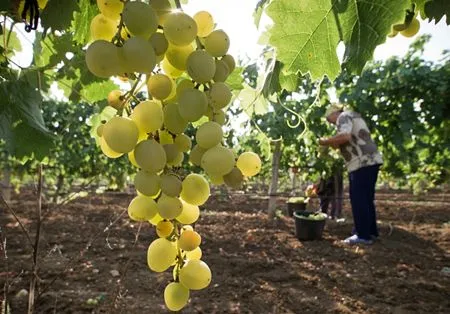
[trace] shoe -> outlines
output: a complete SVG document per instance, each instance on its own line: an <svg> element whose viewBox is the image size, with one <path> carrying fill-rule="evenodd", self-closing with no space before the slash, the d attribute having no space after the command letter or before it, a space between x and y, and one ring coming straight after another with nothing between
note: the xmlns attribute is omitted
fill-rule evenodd
<svg viewBox="0 0 450 314"><path fill-rule="evenodd" d="M358 244L362 244L369 245L373 244L373 241L371 240L359 238L357 235L353 235L342 241L346 244L351 244L349 245Z"/></svg>

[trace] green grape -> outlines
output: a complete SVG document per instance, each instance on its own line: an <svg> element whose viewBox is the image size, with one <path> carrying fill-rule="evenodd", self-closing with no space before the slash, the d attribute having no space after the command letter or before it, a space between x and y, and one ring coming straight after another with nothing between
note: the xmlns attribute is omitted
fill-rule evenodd
<svg viewBox="0 0 450 314"><path fill-rule="evenodd" d="M199 206L204 204L209 197L210 193L210 188L208 183L204 177L198 174L190 174L182 181L182 190L180 195L182 199L186 202L190 204Z"/></svg>
<svg viewBox="0 0 450 314"><path fill-rule="evenodd" d="M179 46L184 46L188 45L194 41L196 37L197 33L197 25L193 18L187 14L182 12L173 12L166 15L163 27L165 35L168 41L174 45Z"/></svg>
<svg viewBox="0 0 450 314"><path fill-rule="evenodd" d="M194 231L192 230L194 230L192 226L188 225L185 225L181 228L180 233L180 234L188 230Z"/></svg>
<svg viewBox="0 0 450 314"><path fill-rule="evenodd" d="M148 135L147 132L140 129L139 132L139 134L138 143L144 140L147 140L148 139Z"/></svg>
<svg viewBox="0 0 450 314"><path fill-rule="evenodd" d="M185 287L181 284L177 282L172 282L165 288L164 293L164 298L166 306L169 310L174 312L179 311L186 306L189 299L190 294L189 289Z"/></svg>
<svg viewBox="0 0 450 314"><path fill-rule="evenodd" d="M151 243L148 249L147 254L147 262L149 267L152 271L159 272L163 272L167 270L175 260L177 253L177 249L175 243L168 240L164 238L158 238Z"/></svg>
<svg viewBox="0 0 450 314"><path fill-rule="evenodd" d="M176 90L176 84L175 79L171 79L171 92L167 98L164 101L165 104L170 103L175 103L177 99Z"/></svg>
<svg viewBox="0 0 450 314"><path fill-rule="evenodd" d="M106 17L102 14L99 14L93 18L90 25L90 32L92 40L100 40L100 39L104 40L109 41L115 36L117 29L118 23Z"/></svg>
<svg viewBox="0 0 450 314"><path fill-rule="evenodd" d="M156 131L162 127L164 119L162 107L160 103L153 101L142 101L135 107L133 112L130 117L136 124L141 132L148 133L152 133Z"/></svg>
<svg viewBox="0 0 450 314"><path fill-rule="evenodd" d="M179 248L186 252L191 251L192 251L201 245L201 236L195 231L184 231L180 236L178 240L178 244Z"/></svg>
<svg viewBox="0 0 450 314"><path fill-rule="evenodd" d="M139 143L138 143L134 151L135 157L137 163L142 169L147 171L151 173L156 173L162 170L166 164L166 155L164 150L162 146L154 140L145 140Z"/></svg>
<svg viewBox="0 0 450 314"><path fill-rule="evenodd" d="M183 133L183 132L186 128L188 124L188 122L182 118L179 112L177 104L168 104L163 108L164 114L164 126L165 126L167 130L174 134L178 134Z"/></svg>
<svg viewBox="0 0 450 314"><path fill-rule="evenodd" d="M191 80L187 79L182 79L181 81L177 83L176 92L178 98L185 89L194 89L195 85Z"/></svg>
<svg viewBox="0 0 450 314"><path fill-rule="evenodd" d="M185 89L180 95L178 99L178 109L180 114L183 119L189 122L194 122L200 119L206 112L208 104L208 99L204 92L196 89Z"/></svg>
<svg viewBox="0 0 450 314"><path fill-rule="evenodd" d="M410 24L408 25L406 29L401 31L400 33L405 37L410 38L408 37L412 37L417 34L420 29L420 23L418 19L414 17Z"/></svg>
<svg viewBox="0 0 450 314"><path fill-rule="evenodd" d="M211 184L219 186L220 185L224 184L224 181L223 176L218 176L209 174L209 176Z"/></svg>
<svg viewBox="0 0 450 314"><path fill-rule="evenodd" d="M158 25L158 18L155 12L151 6L143 2L137 1L126 2L122 15L123 21L129 31L132 35L141 37L146 40L154 33L156 32Z"/></svg>
<svg viewBox="0 0 450 314"><path fill-rule="evenodd" d="M180 70L186 70L187 62L187 60L190 54L194 51L194 47L191 45L184 46L180 47L180 46L169 45L169 47L166 52L165 56L170 63L172 65L176 68Z"/></svg>
<svg viewBox="0 0 450 314"><path fill-rule="evenodd" d="M113 90L108 94L107 99L108 105L109 105L117 110L123 109L122 108L124 104L124 100L122 98L122 92L119 90Z"/></svg>
<svg viewBox="0 0 450 314"><path fill-rule="evenodd" d="M85 57L87 66L90 72L96 76L103 78L108 78L115 75L122 73L121 61L119 57L119 48L110 42L103 40L97 40L92 43L87 49Z"/></svg>
<svg viewBox="0 0 450 314"><path fill-rule="evenodd" d="M197 31L197 35L200 37L205 37L207 36L213 31L214 27L214 21L212 16L209 12L205 11L201 11L196 13L193 17L197 25L198 30Z"/></svg>
<svg viewBox="0 0 450 314"><path fill-rule="evenodd" d="M172 90L172 80L167 76L166 75L157 73L151 76L150 77L147 82L147 86L149 94L154 98L158 99L159 100L163 100L167 98L170 94Z"/></svg>
<svg viewBox="0 0 450 314"><path fill-rule="evenodd" d="M151 219L155 216L158 211L157 205L153 199L149 197L145 196L136 196L130 203L128 207L128 214L131 219L135 221L147 221Z"/></svg>
<svg viewBox="0 0 450 314"><path fill-rule="evenodd" d="M156 56L160 56L164 55L168 48L168 42L163 33L157 32L153 34L152 34L149 40L151 44L154 49Z"/></svg>
<svg viewBox="0 0 450 314"><path fill-rule="evenodd" d="M179 151L182 152L187 152L191 149L192 143L191 138L185 134L184 133L182 134L177 135L174 141L174 144L177 145Z"/></svg>
<svg viewBox="0 0 450 314"><path fill-rule="evenodd" d="M228 54L224 56L223 56L221 60L225 62L227 64L229 71L230 75L234 70L236 65L234 58L230 55Z"/></svg>
<svg viewBox="0 0 450 314"><path fill-rule="evenodd" d="M166 57L162 60L161 66L165 74L173 78L177 78L183 74L185 72L182 70L180 70L175 67L168 61Z"/></svg>
<svg viewBox="0 0 450 314"><path fill-rule="evenodd" d="M108 145L103 137L101 137L100 140L100 147L102 151L107 157L115 159L123 155L123 153L119 153L115 151L112 150Z"/></svg>
<svg viewBox="0 0 450 314"><path fill-rule="evenodd" d="M166 130L158 130L159 140L159 142L161 145L172 144L174 143L174 140L171 134Z"/></svg>
<svg viewBox="0 0 450 314"><path fill-rule="evenodd" d="M149 173L143 170L139 170L136 174L134 181L134 184L137 191L146 196L154 198L158 195L161 189L161 180L160 176L154 173Z"/></svg>
<svg viewBox="0 0 450 314"><path fill-rule="evenodd" d="M200 166L201 164L201 160L203 156L207 149L200 147L202 146L196 145L192 148L192 149L190 153L189 160L193 165Z"/></svg>
<svg viewBox="0 0 450 314"><path fill-rule="evenodd" d="M156 226L156 231L157 235L161 238L165 238L169 236L173 231L174 230L174 226L172 223L172 222L165 220L161 220Z"/></svg>
<svg viewBox="0 0 450 314"><path fill-rule="evenodd" d="M106 142L111 149L116 152L121 153L127 153L133 150L138 140L139 132L138 128L134 122L130 119L122 117L115 116L106 123L103 130L103 136Z"/></svg>
<svg viewBox="0 0 450 314"><path fill-rule="evenodd" d="M221 143L223 136L223 132L221 126L215 122L209 121L202 124L198 129L196 133L196 138L197 144L203 148L208 149L213 147Z"/></svg>
<svg viewBox="0 0 450 314"><path fill-rule="evenodd" d="M96 130L96 133L98 137L102 137L103 132L104 124L102 124L98 126Z"/></svg>
<svg viewBox="0 0 450 314"><path fill-rule="evenodd" d="M198 247L192 251L186 252L186 259L189 260L200 260L202 256L202 251L200 247Z"/></svg>
<svg viewBox="0 0 450 314"><path fill-rule="evenodd" d="M182 187L182 183L180 179L176 176L172 174L163 174L161 177L161 189L164 194L171 197L177 197L180 195Z"/></svg>
<svg viewBox="0 0 450 314"><path fill-rule="evenodd" d="M172 10L171 4L170 4L169 0L150 0L149 3L158 16L159 24L159 25L163 25L164 22L166 17Z"/></svg>
<svg viewBox="0 0 450 314"><path fill-rule="evenodd" d="M237 189L241 188L244 178L242 172L236 167L234 167L229 173L223 176L224 182L226 185L232 188Z"/></svg>
<svg viewBox="0 0 450 314"><path fill-rule="evenodd" d="M233 152L229 149L225 147L218 145L207 150L204 154L201 160L201 167L210 175L223 176L228 173L234 168L235 164L235 158Z"/></svg>
<svg viewBox="0 0 450 314"><path fill-rule="evenodd" d="M217 110L221 109L225 107L230 103L232 96L231 90L230 89L227 85L227 84L221 82L217 82L211 85L211 87L207 94L210 106Z"/></svg>
<svg viewBox="0 0 450 314"><path fill-rule="evenodd" d="M226 115L224 111L222 110L215 110L210 107L209 107L207 111L206 116L208 117L209 121L213 121L221 125L225 125L226 121Z"/></svg>
<svg viewBox="0 0 450 314"><path fill-rule="evenodd" d="M158 223L164 219L158 214L160 213L156 213L156 214L153 218L149 220L149 223L155 226L157 226Z"/></svg>
<svg viewBox="0 0 450 314"><path fill-rule="evenodd" d="M123 68L126 73L139 72L137 73L149 74L152 72L156 64L156 58L155 53L152 46L148 40L143 39L139 37L133 37L125 41L121 51Z"/></svg>
<svg viewBox="0 0 450 314"><path fill-rule="evenodd" d="M181 167L182 163L184 159L184 154L181 152L180 151L172 162L168 163L168 166L175 167Z"/></svg>
<svg viewBox="0 0 450 314"><path fill-rule="evenodd" d="M174 144L164 144L163 147L165 151L167 160L167 163L170 163L174 161L177 156L179 152L179 151L176 145Z"/></svg>
<svg viewBox="0 0 450 314"><path fill-rule="evenodd" d="M128 158L131 164L136 167L139 168L138 164L136 162L134 155L134 150L132 150L132 151L128 153ZM140 142L139 140L138 138L138 142Z"/></svg>
<svg viewBox="0 0 450 314"><path fill-rule="evenodd" d="M186 64L187 68L187 72L192 79L198 83L204 84L212 80L214 76L216 70L216 66L214 58L207 52L203 50L197 50L192 52L187 59L187 63Z"/></svg>
<svg viewBox="0 0 450 314"><path fill-rule="evenodd" d="M228 35L222 30L215 30L210 34L206 37L204 47L205 45L205 50L214 57L221 57L225 55L228 51L230 45L230 41Z"/></svg>
<svg viewBox="0 0 450 314"><path fill-rule="evenodd" d="M158 208L158 212L162 218L167 219L169 220L174 219L182 212L182 205L181 200L175 197L171 197L161 193L161 197L159 198L157 202Z"/></svg>
<svg viewBox="0 0 450 314"><path fill-rule="evenodd" d="M120 14L122 13L124 5L123 1L119 0L97 0L97 5L101 13L107 17L113 20L117 20L120 18Z"/></svg>
<svg viewBox="0 0 450 314"><path fill-rule="evenodd" d="M182 210L181 214L176 217L177 221L183 224L192 224L194 223L198 220L200 213L199 207L194 205L189 204L182 200Z"/></svg>
<svg viewBox="0 0 450 314"><path fill-rule="evenodd" d="M187 288L193 290L200 290L206 288L210 284L212 275L210 269L206 263L200 260L188 260L186 264L181 269L179 273L179 279L181 284Z"/></svg>
<svg viewBox="0 0 450 314"><path fill-rule="evenodd" d="M228 77L230 73L228 66L225 61L220 60L216 60L216 70L213 79L216 82L225 82Z"/></svg>
<svg viewBox="0 0 450 314"><path fill-rule="evenodd" d="M252 152L243 152L239 157L236 163L236 165L242 173L244 176L251 177L259 173L261 169L261 161L258 155Z"/></svg>

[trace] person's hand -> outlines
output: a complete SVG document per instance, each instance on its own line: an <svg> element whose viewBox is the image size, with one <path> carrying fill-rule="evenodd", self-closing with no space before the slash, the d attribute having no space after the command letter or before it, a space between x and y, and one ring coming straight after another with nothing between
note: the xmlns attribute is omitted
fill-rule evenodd
<svg viewBox="0 0 450 314"><path fill-rule="evenodd" d="M337 144L330 144L331 147L335 149L339 149L340 146Z"/></svg>

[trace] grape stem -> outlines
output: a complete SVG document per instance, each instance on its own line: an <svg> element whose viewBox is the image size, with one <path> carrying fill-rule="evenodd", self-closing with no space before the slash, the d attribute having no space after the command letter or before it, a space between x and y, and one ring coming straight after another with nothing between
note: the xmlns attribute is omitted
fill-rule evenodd
<svg viewBox="0 0 450 314"><path fill-rule="evenodd" d="M138 86L141 80L142 75L138 75L130 90L126 92L123 96L125 104L129 102L131 98L133 98L136 92L137 92L143 87L142 83L138 88Z"/></svg>
<svg viewBox="0 0 450 314"><path fill-rule="evenodd" d="M177 251L176 264L175 269L176 267L175 276L175 281L178 282L179 280L179 272L181 268L183 265L183 257L181 251L181 250L177 244ZM178 239L180 236L180 225L179 223L174 221L173 223L174 223L175 238Z"/></svg>
<svg viewBox="0 0 450 314"><path fill-rule="evenodd" d="M175 0L176 7L181 10L182 10L182 6L181 5L180 0Z"/></svg>

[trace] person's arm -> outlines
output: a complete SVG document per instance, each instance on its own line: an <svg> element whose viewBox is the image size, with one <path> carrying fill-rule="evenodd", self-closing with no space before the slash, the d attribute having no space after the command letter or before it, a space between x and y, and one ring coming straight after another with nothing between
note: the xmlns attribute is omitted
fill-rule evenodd
<svg viewBox="0 0 450 314"><path fill-rule="evenodd" d="M319 145L326 146L330 146L336 148L351 141L352 136L351 134L353 126L353 122L351 116L344 112L338 118L336 122L337 130L337 135L327 138L323 138L319 139Z"/></svg>
<svg viewBox="0 0 450 314"><path fill-rule="evenodd" d="M323 146L331 146L335 148L339 147L339 146L344 144L350 141L351 139L351 134L349 133L342 133L338 134L329 138L323 138L319 139L319 144Z"/></svg>

